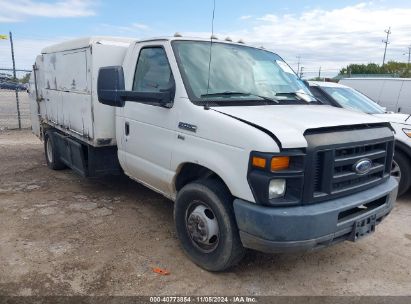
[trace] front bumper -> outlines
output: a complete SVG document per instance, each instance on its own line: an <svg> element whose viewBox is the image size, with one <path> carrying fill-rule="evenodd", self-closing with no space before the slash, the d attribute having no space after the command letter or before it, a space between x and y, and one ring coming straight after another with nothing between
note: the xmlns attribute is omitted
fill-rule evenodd
<svg viewBox="0 0 411 304"><path fill-rule="evenodd" d="M398 184L394 178L390 177L386 182L370 189L344 197L314 204L291 207L269 207L250 203L240 199L234 200L234 210L243 246L249 248L264 252L282 252L306 250L328 246L350 238L355 222L362 218L375 215L377 225L391 211L397 196ZM362 206L367 205L367 210Z"/></svg>

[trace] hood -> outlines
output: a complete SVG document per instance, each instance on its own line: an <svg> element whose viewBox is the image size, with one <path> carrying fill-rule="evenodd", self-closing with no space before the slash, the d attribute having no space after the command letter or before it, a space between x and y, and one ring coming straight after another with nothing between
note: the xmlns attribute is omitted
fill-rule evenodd
<svg viewBox="0 0 411 304"><path fill-rule="evenodd" d="M224 107L213 107L212 109L216 111L236 118L265 129L274 134L281 143L282 148L302 148L308 146L303 133L307 130L328 127L380 123L382 120L367 114L359 113L339 108L323 105L270 105L272 106Z"/></svg>
<svg viewBox="0 0 411 304"><path fill-rule="evenodd" d="M392 123L394 123L407 124L407 125L411 124L411 118L409 119L408 119L410 115L409 114L397 113L385 113L383 114L373 114L373 116L383 119Z"/></svg>

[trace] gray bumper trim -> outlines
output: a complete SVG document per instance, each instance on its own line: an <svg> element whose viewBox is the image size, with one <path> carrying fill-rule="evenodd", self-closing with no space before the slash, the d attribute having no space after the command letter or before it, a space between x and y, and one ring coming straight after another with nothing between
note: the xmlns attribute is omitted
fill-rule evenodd
<svg viewBox="0 0 411 304"><path fill-rule="evenodd" d="M397 194L398 184L392 177L384 183L368 190L341 198L315 204L290 207L270 207L258 205L238 199L234 200L234 209L242 243L246 247L265 252L280 252L304 250L328 246L347 239L350 235L354 224L358 219L375 214L378 223L392 210ZM343 221L338 219L340 212L371 202L386 197L385 203L369 211Z"/></svg>

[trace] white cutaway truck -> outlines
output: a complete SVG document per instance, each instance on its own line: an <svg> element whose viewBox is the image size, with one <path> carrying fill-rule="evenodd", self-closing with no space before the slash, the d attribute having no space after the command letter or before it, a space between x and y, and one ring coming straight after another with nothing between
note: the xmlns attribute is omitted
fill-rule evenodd
<svg viewBox="0 0 411 304"><path fill-rule="evenodd" d="M393 132L389 124L371 116L318 104L305 85L278 55L266 50L226 41L173 37L137 41L117 38L93 37L70 41L45 48L34 64L30 90L33 132L43 140L47 164L52 169L71 168L84 176L98 176L123 172L131 178L175 201L174 216L177 234L186 253L195 263L210 271L224 270L239 261L247 248L268 252L278 252L319 248L345 240L355 241L374 231L375 227L391 210L397 195L397 182L390 174L394 143Z"/></svg>

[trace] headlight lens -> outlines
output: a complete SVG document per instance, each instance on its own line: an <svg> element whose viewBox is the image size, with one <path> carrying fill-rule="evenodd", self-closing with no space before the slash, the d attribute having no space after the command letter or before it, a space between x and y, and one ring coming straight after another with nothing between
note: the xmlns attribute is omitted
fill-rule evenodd
<svg viewBox="0 0 411 304"><path fill-rule="evenodd" d="M405 134L409 137L411 138L411 129L402 129Z"/></svg>
<svg viewBox="0 0 411 304"><path fill-rule="evenodd" d="M283 197L285 193L286 185L286 180L284 179L272 179L269 184L269 199L273 199Z"/></svg>

